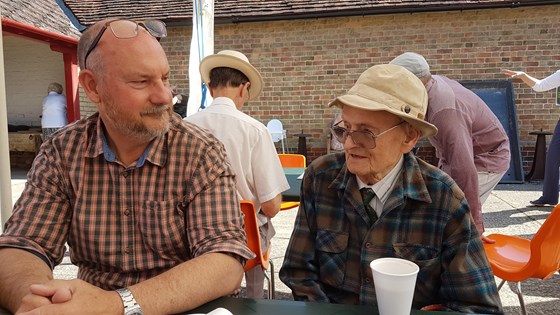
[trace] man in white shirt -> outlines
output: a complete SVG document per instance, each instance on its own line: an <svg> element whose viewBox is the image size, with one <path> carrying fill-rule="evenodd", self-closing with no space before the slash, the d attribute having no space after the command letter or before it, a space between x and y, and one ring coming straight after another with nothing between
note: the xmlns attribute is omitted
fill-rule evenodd
<svg viewBox="0 0 560 315"><path fill-rule="evenodd" d="M268 248L270 241L275 232L270 220L279 212L282 192L290 188L283 171L271 136L266 126L255 119L240 111L247 100L252 100L258 97L262 91L263 81L262 76L249 62L248 58L240 52L229 50L224 50L216 54L208 56L201 61L200 68L202 79L207 85L214 100L207 108L184 119L206 129L207 129L224 144L229 160L237 176L237 188L240 199L251 200L259 211L258 216L263 252ZM251 298L263 298L264 273L261 267L257 266L246 273L247 296Z"/></svg>

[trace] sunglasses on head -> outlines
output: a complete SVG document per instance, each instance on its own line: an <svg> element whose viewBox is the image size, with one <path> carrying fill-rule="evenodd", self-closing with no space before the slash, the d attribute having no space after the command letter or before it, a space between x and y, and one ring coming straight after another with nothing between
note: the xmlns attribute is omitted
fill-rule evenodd
<svg viewBox="0 0 560 315"><path fill-rule="evenodd" d="M86 53L84 60L84 69L87 69L87 59L88 57L98 44L102 36L108 27L111 30L114 36L119 39L125 39L137 37L139 26L142 26L145 30L159 41L160 38L167 36L167 33L165 23L159 20L145 20L141 21L121 20L113 20L105 23L93 41Z"/></svg>

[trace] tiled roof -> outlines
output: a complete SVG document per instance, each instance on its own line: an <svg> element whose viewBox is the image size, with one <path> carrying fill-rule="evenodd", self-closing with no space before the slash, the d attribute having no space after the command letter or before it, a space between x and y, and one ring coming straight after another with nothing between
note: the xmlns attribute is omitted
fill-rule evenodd
<svg viewBox="0 0 560 315"><path fill-rule="evenodd" d="M225 22L260 21L267 20L312 17L322 17L348 15L362 15L379 13L445 10L459 10L501 7L510 7L534 5L559 4L560 1L552 0L444 0L438 1L426 0L286 0L214 0L215 23ZM169 22L184 22L191 19L192 11L192 1L179 0L58 0L65 4L72 12L80 24L86 26L106 17L115 17L133 19L156 18Z"/></svg>
<svg viewBox="0 0 560 315"><path fill-rule="evenodd" d="M66 15L58 5L55 0L0 0L0 8L2 17L47 31L68 36L74 38L79 38L80 33L72 24Z"/></svg>

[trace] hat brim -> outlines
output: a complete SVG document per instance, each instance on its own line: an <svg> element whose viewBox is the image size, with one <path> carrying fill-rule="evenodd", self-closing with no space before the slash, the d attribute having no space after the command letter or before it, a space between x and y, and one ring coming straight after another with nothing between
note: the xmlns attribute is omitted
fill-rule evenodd
<svg viewBox="0 0 560 315"><path fill-rule="evenodd" d="M210 81L210 71L215 68L222 67L232 68L240 71L247 76L251 85L249 91L249 100L254 100L261 94L263 86L263 79L259 72L250 64L238 58L223 54L216 54L205 57L200 64L199 69L203 82L208 85Z"/></svg>
<svg viewBox="0 0 560 315"><path fill-rule="evenodd" d="M404 120L422 133L420 139L431 137L436 135L438 131L437 127L421 119L415 118L393 109L384 104L379 103L373 100L367 99L355 94L348 94L337 97L336 99L329 103L329 106L336 106L341 108L345 105L369 111L385 111L395 115Z"/></svg>

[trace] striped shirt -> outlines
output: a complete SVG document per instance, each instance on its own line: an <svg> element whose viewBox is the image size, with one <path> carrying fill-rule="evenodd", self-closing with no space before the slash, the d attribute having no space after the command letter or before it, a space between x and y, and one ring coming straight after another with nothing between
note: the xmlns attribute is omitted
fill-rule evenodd
<svg viewBox="0 0 560 315"><path fill-rule="evenodd" d="M134 166L124 167L121 163L113 162L112 154L104 141L100 117L96 114L69 126L43 144L29 172L26 186L0 239L0 246L26 249L43 258L52 268L63 260L66 242L70 246L70 260L79 267L78 277L101 288L110 290L131 285L155 276L185 261L210 252L222 252L236 257L241 263L254 256L246 246L246 237L235 186L235 177L230 167L222 144L209 134L194 125L183 122L178 116L173 115L168 133L152 141L144 154Z"/></svg>
<svg viewBox="0 0 560 315"><path fill-rule="evenodd" d="M449 176L410 153L405 155L403 169L377 221L372 224L364 206L355 175L346 169L344 153L337 153L317 158L306 170L302 184L301 203L295 225L280 273L280 278L292 291L294 299L333 303L377 305L372 273L369 264L372 260L382 257L397 257L413 261L420 266L413 301L414 310L432 304L443 304L448 309L468 313L502 314L502 309L493 274L477 231L470 214L468 204L462 192Z"/></svg>

